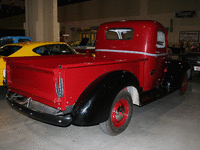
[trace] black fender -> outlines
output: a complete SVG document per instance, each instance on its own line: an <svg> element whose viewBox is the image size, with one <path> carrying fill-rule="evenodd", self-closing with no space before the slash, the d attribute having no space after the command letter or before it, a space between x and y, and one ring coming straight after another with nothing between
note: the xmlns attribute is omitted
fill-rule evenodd
<svg viewBox="0 0 200 150"><path fill-rule="evenodd" d="M168 86L170 86L170 88L174 88L176 89L181 88L182 82L183 79L185 74L186 74L189 69L191 69L191 65L188 62L179 60L169 60L167 61L168 65L167 72L166 71L165 77L163 83L163 85L167 87Z"/></svg>
<svg viewBox="0 0 200 150"><path fill-rule="evenodd" d="M135 86L138 90L139 88L139 83L135 75L127 71L123 71L122 70L118 71L115 71L101 76L88 86L80 96L76 102L73 109L71 114L72 116L72 124L77 125L86 126L95 125L101 123L105 121L109 118L110 110L113 102L118 93L124 88L128 86Z"/></svg>

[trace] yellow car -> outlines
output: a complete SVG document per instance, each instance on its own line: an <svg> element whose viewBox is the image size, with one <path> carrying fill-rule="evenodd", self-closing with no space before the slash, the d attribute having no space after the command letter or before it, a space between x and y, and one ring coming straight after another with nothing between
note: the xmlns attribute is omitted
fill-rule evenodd
<svg viewBox="0 0 200 150"><path fill-rule="evenodd" d="M64 42L25 42L27 43L22 43L8 44L1 47L0 48L0 86L1 86L5 85L6 75L6 63L3 58L6 57L17 57L30 56L34 56L53 55L60 55L73 54L77 54L77 52Z"/></svg>

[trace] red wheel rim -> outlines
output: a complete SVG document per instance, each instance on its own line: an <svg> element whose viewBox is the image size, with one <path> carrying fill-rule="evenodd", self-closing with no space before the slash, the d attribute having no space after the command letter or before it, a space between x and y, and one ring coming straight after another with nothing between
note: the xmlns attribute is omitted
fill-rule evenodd
<svg viewBox="0 0 200 150"><path fill-rule="evenodd" d="M120 127L126 122L129 112L129 106L128 102L124 99L120 99L114 106L112 112L112 122L115 127Z"/></svg>
<svg viewBox="0 0 200 150"><path fill-rule="evenodd" d="M184 78L182 84L182 88L179 90L184 91L186 89L187 81L187 76L184 76Z"/></svg>

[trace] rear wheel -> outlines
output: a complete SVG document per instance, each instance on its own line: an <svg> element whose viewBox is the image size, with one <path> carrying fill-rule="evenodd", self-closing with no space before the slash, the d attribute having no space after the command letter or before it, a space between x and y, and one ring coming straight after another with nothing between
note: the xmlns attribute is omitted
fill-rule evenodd
<svg viewBox="0 0 200 150"><path fill-rule="evenodd" d="M115 136L119 134L125 130L129 123L132 116L133 104L132 105L131 95L125 90L121 90L116 97L112 105L110 113L109 118L107 121L100 124L100 127L103 132L109 135Z"/></svg>

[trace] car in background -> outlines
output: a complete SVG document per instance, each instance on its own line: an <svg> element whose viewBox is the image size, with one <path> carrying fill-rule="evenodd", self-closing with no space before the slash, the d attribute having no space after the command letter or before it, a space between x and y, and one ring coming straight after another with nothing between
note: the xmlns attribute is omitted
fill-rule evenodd
<svg viewBox="0 0 200 150"><path fill-rule="evenodd" d="M14 43L26 42L30 42L33 40L29 37L23 36L4 36L6 37L1 37L0 40L0 47L4 45Z"/></svg>
<svg viewBox="0 0 200 150"><path fill-rule="evenodd" d="M186 52L180 55L179 58L179 59L187 61L191 64L193 70L195 71L199 71L200 73L200 52L196 52L188 51L190 52Z"/></svg>
<svg viewBox="0 0 200 150"><path fill-rule="evenodd" d="M5 45L0 48L0 86L6 85L6 62L4 61L4 57L17 57L32 56L36 56L55 55L70 55L77 54L77 52L64 42L22 42L24 43L19 43L9 44Z"/></svg>
<svg viewBox="0 0 200 150"><path fill-rule="evenodd" d="M185 52L184 53L179 55L179 60L182 60L188 62L191 66L190 72L190 76L187 78L192 79L192 73L193 71L198 72L200 73L200 52L196 51L187 51Z"/></svg>
<svg viewBox="0 0 200 150"><path fill-rule="evenodd" d="M79 46L73 47L77 52L82 53L88 53L95 54L95 48L96 50L95 43L96 45L96 40L95 40L92 42L88 44L87 44L89 40L89 38L86 38L86 37L82 39Z"/></svg>

